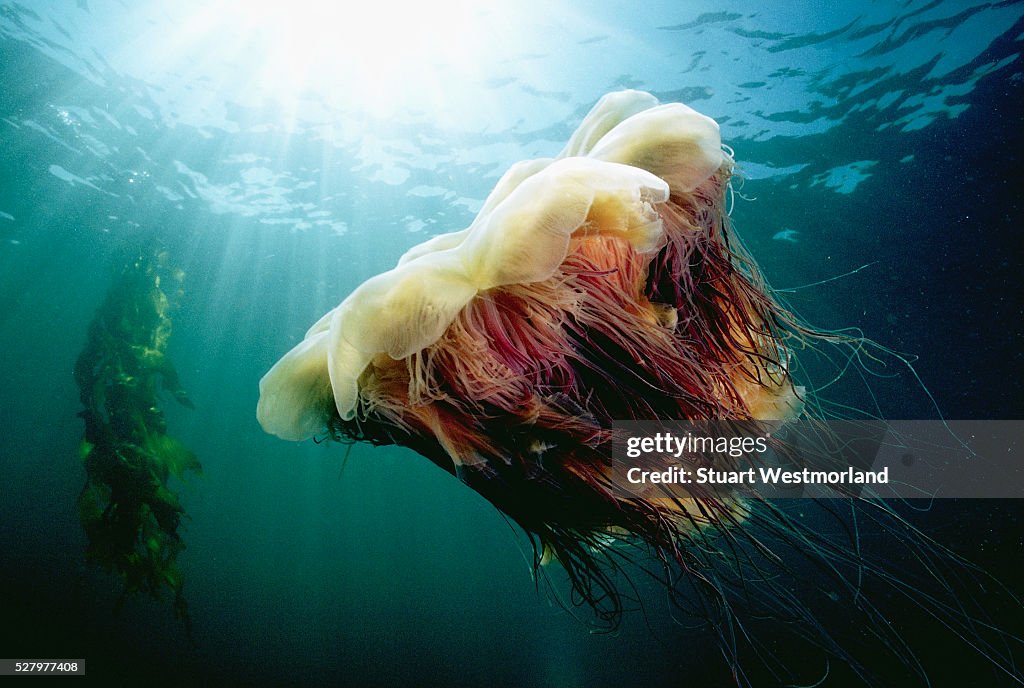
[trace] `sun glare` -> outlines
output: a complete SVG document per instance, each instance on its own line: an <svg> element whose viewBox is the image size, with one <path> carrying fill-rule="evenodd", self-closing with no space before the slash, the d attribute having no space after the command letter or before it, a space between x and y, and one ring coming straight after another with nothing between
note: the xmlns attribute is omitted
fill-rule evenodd
<svg viewBox="0 0 1024 688"><path fill-rule="evenodd" d="M338 3L319 0L225 2L215 6L222 26L231 23L243 58L249 62L254 86L266 95L285 102L302 98L319 98L332 105L344 105L346 101L358 100L361 108L383 116L409 103L425 104L444 91L445 83L455 74L465 78L467 71L479 72L487 53L481 47L500 19L474 3L457 0L436 0L426 3L374 0L358 4Z"/></svg>

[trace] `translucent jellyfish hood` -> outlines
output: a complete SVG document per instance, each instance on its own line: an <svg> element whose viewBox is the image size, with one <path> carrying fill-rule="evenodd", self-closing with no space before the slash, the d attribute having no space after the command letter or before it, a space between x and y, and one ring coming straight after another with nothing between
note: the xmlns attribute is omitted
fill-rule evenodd
<svg viewBox="0 0 1024 688"><path fill-rule="evenodd" d="M566 259L574 241L605 235L639 256L654 257L667 242L661 209L671 196L691 194L731 161L722 153L718 124L681 103L660 105L652 95L635 90L607 94L586 117L558 158L518 162L501 178L469 229L439 236L410 249L394 269L371 278L313 326L300 344L287 354L262 378L257 416L264 430L287 440L303 440L324 430L333 416L349 421L368 400L360 381L375 358L384 355L398 362L420 353L441 339L469 303L503 287L541 283L553 276ZM769 402L769 416L776 404Z"/></svg>

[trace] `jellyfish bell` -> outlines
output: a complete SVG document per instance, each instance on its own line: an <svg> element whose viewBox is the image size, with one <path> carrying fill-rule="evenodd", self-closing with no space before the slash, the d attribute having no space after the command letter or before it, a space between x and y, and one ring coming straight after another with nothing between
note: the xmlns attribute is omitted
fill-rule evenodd
<svg viewBox="0 0 1024 688"><path fill-rule="evenodd" d="M725 647L748 635L733 611L738 599L752 600L751 617L781 611L800 617L779 558L764 542L777 536L827 571L876 571L851 548L835 545L769 502L703 492L647 498L615 489L611 458L615 421L729 420L789 422L809 414L808 393L792 376L791 348L815 335L780 304L730 226L725 200L734 165L714 121L682 104L661 104L648 93L625 91L607 95L595 105L557 157L517 163L501 178L468 229L441 235L408 250L393 269L368 279L309 329L304 338L261 379L257 418L266 432L294 442L317 436L409 447L455 475L521 526L534 545L536 568L558 562L577 598L614 624L624 609L613 574L633 552L644 551L662 565L662 578L672 591L689 585L718 617L710 620ZM859 583L837 573L829 583L847 592L858 613L888 639L896 634L860 594ZM817 628L800 636L836 656L846 656L825 630ZM899 580L882 571L879 577L900 588ZM752 565L756 554L770 563ZM723 650L734 665L736 651Z"/></svg>
<svg viewBox="0 0 1024 688"><path fill-rule="evenodd" d="M473 300L492 300L494 289L508 293L521 286L551 281L564 265L577 269L581 259L614 271L617 254L635 264L631 298L639 308L634 315L655 322L677 322L680 304L643 302L644 264L671 240L685 250L699 243L697 220L703 205L720 205L719 192L704 200L692 193L717 175L726 178L733 164L722 151L716 122L681 104L659 105L654 97L635 90L606 95L587 116L559 158L517 163L499 182L470 227L465 230L436 237L407 251L395 269L370 279L308 331L306 337L262 379L258 417L265 430L287 439L305 439L328 426L333 412L324 404L329 379L338 417L352 421L360 398L358 381L378 353L400 361L434 346ZM585 309L591 299L584 291L572 307ZM673 212L673 227L666 230L661 209Z"/></svg>

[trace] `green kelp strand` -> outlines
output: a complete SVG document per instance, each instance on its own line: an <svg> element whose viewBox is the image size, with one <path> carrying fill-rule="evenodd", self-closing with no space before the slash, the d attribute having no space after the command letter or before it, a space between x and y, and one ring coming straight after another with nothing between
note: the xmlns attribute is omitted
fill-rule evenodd
<svg viewBox="0 0 1024 688"><path fill-rule="evenodd" d="M171 314L180 295L184 272L169 265L169 253L159 248L150 247L136 251L125 263L90 325L88 340L79 357L74 372L84 410L85 433L78 450L86 472L86 480L79 498L80 520L88 539L86 558L123 579L126 593L144 592L159 598L164 588L172 592L175 615L184 621L187 633L191 627L183 594L183 578L176 561L185 545L178 531L185 512L169 479L185 480L189 473L201 473L201 465L193 452L168 434L159 394L166 392L183 406L194 408L165 352L172 330Z"/></svg>

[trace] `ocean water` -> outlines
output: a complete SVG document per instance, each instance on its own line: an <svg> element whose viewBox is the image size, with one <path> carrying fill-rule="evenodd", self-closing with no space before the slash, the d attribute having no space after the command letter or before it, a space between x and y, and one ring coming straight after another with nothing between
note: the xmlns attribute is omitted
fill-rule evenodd
<svg viewBox="0 0 1024 688"><path fill-rule="evenodd" d="M0 11L0 657L85 657L89 677L108 682L383 685L731 685L713 633L668 619L663 590L638 581L648 611L628 614L617 633L592 633L585 610L567 613L533 579L524 539L485 500L410 450L354 446L285 442L262 432L255 418L258 380L319 316L417 242L467 226L500 175L517 160L556 154L592 104L605 92L632 87L688 104L717 120L743 174L732 215L734 226L772 284L807 321L826 329L852 327L915 362L865 377L854 371L827 393L832 400L886 418L1016 419L1022 415L1021 162L1024 4L948 2L513 3L502 8L447 1L412 8L388 1L345 12L326 3L106 1L1 1ZM163 400L169 433L196 452L204 471L178 487L187 516L180 562L193 627L191 643L165 597L123 596L120 580L87 562L77 502L86 475L78 452L84 426L73 372L95 314L138 237L154 238L185 273L167 350L195 410ZM1022 502L940 500L905 510L921 530L1024 594ZM933 627L904 600L882 600L934 686L1014 684L954 634ZM848 685L854 678L799 645L779 643L770 651L828 685ZM1021 607L992 609L994 623L1020 634ZM901 543L864 532L881 557L899 563ZM909 672L879 657L881 684L902 685ZM817 612L823 626L844 613L839 607ZM754 676L757 685L779 685L770 675Z"/></svg>

